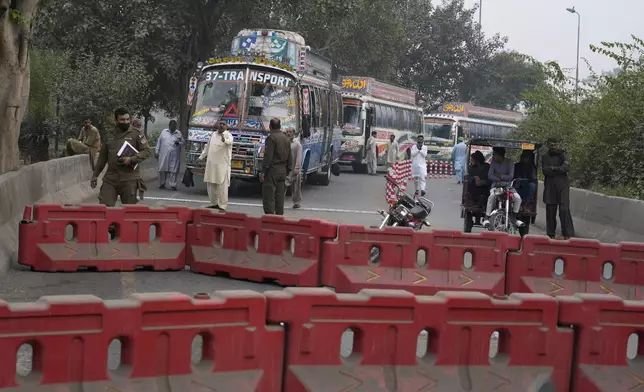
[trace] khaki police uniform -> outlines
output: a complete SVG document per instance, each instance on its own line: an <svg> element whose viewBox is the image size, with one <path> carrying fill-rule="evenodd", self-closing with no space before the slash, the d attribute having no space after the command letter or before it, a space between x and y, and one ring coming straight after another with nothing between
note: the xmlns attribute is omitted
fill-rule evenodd
<svg viewBox="0 0 644 392"><path fill-rule="evenodd" d="M264 180L262 188L264 214L269 214L284 215L285 181L293 166L293 157L291 153L291 140L281 131L274 131L266 138L264 159L262 165L262 171L264 175Z"/></svg>
<svg viewBox="0 0 644 392"><path fill-rule="evenodd" d="M109 207L114 207L119 196L122 204L137 204L138 196L146 190L140 174L140 167L133 168L149 157L151 153L145 136L131 126L127 131L122 131L116 127L106 133L106 142L102 145L97 163L94 172L94 177L98 177L107 164L107 168L99 194L99 202ZM118 152L126 141L132 145L139 153L131 157L131 165L125 165L118 162Z"/></svg>
<svg viewBox="0 0 644 392"><path fill-rule="evenodd" d="M89 154L92 167L93 168L96 162L101 143L100 131L92 125L88 131L83 126L77 139L68 139L66 147L68 156L80 154Z"/></svg>

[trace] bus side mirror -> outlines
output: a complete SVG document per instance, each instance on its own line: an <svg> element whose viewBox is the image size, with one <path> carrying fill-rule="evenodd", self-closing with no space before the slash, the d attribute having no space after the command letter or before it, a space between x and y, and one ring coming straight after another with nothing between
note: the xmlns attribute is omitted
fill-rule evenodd
<svg viewBox="0 0 644 392"><path fill-rule="evenodd" d="M361 111L361 120L363 121L367 119L367 113L365 109L363 108Z"/></svg>
<svg viewBox="0 0 644 392"><path fill-rule="evenodd" d="M310 137L310 129L311 131L310 122L310 116L308 115L304 115L306 116L302 116L302 138L306 138Z"/></svg>

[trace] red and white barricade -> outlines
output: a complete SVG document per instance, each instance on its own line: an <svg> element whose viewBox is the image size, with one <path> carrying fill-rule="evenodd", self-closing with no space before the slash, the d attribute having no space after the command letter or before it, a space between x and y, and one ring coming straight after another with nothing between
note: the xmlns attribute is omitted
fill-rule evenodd
<svg viewBox="0 0 644 392"><path fill-rule="evenodd" d="M449 178L454 175L454 169L453 162L443 161L428 161L427 167L428 169L428 178L430 179Z"/></svg>
<svg viewBox="0 0 644 392"><path fill-rule="evenodd" d="M400 187L401 192L405 192L409 178L411 178L411 170L412 164L411 160L404 160L406 161L396 162L388 171L387 176L396 182ZM389 203L396 200L396 189L390 182L386 182L386 199L387 203Z"/></svg>

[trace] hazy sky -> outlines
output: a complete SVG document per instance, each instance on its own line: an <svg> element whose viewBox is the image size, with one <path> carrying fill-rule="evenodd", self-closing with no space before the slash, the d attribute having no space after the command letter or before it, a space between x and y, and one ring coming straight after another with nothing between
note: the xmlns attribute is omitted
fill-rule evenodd
<svg viewBox="0 0 644 392"><path fill-rule="evenodd" d="M644 24L640 21L644 13L644 0L483 0L482 20L483 30L487 37L498 33L509 38L506 48L519 51L534 57L540 61L557 60L563 68L570 68L573 73L576 61L577 15L567 12L566 8L574 6L581 16L580 77L586 77L590 72L582 58L587 59L596 71L607 71L616 67L615 62L603 56L591 52L589 44L597 45L602 41L632 42L631 34L644 39ZM467 6L474 6L480 0L465 0Z"/></svg>

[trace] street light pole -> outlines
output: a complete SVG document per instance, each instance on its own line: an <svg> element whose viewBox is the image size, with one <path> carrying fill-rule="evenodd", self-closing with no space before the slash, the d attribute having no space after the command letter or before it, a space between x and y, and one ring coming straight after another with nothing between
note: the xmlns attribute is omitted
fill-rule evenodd
<svg viewBox="0 0 644 392"><path fill-rule="evenodd" d="M482 43L482 12L483 0L480 0L479 3L479 38Z"/></svg>
<svg viewBox="0 0 644 392"><path fill-rule="evenodd" d="M579 70L580 48L580 18L581 20L580 14L576 11L575 6L571 8L567 8L567 11L573 14L576 14L578 18L578 23L577 46L577 53L576 72L576 76L575 97L576 103L578 103L579 95Z"/></svg>

